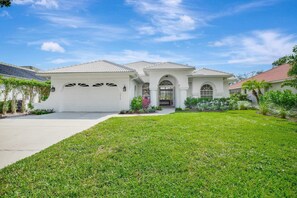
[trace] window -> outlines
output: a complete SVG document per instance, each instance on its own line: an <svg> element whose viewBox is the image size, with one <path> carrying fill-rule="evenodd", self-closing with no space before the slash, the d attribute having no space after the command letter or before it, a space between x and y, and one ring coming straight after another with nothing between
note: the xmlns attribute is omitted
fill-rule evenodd
<svg viewBox="0 0 297 198"><path fill-rule="evenodd" d="M88 87L90 86L84 83L78 83L79 86L84 87Z"/></svg>
<svg viewBox="0 0 297 198"><path fill-rule="evenodd" d="M161 86L172 85L174 85L168 80L163 80L159 85Z"/></svg>
<svg viewBox="0 0 297 198"><path fill-rule="evenodd" d="M95 87L100 87L104 85L104 83L97 83L91 86Z"/></svg>
<svg viewBox="0 0 297 198"><path fill-rule="evenodd" d="M72 87L76 85L76 83L68 83L70 84L66 84L65 87Z"/></svg>
<svg viewBox="0 0 297 198"><path fill-rule="evenodd" d="M107 86L112 87L116 87L117 85L113 83L106 83Z"/></svg>
<svg viewBox="0 0 297 198"><path fill-rule="evenodd" d="M210 84L206 84L202 86L200 92L201 98L208 98L212 99L213 97L213 90L212 86L208 85Z"/></svg>

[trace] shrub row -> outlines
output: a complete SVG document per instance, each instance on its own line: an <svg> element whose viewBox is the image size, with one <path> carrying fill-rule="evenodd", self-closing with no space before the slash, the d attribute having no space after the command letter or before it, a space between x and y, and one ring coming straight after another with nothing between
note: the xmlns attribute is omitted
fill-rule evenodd
<svg viewBox="0 0 297 198"><path fill-rule="evenodd" d="M297 94L293 94L291 90L285 90L283 91L271 91L267 92L262 96L260 97L259 106L259 111L264 115L270 114L273 115L277 115L283 118L286 118L287 116L296 117L297 113Z"/></svg>

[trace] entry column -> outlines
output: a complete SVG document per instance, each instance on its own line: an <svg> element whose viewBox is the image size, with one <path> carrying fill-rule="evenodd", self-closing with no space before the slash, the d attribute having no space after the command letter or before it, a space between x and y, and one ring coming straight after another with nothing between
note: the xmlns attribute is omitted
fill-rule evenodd
<svg viewBox="0 0 297 198"><path fill-rule="evenodd" d="M158 97L157 90L159 89L155 88L152 88L154 89L150 89L150 94L151 106L156 106L154 107L158 106Z"/></svg>
<svg viewBox="0 0 297 198"><path fill-rule="evenodd" d="M184 109L185 108L185 104L184 103L187 97L187 93L188 87L184 87L182 88L181 86L180 91L180 108Z"/></svg>

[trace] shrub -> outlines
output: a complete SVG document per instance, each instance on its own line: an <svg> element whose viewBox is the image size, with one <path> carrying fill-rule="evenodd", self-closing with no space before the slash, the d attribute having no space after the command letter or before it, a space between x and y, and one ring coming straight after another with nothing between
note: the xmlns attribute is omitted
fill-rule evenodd
<svg viewBox="0 0 297 198"><path fill-rule="evenodd" d="M47 114L54 113L54 110L52 109L38 109L31 111L30 114L39 115Z"/></svg>
<svg viewBox="0 0 297 198"><path fill-rule="evenodd" d="M293 94L291 90L284 90L283 92L279 91L272 91L266 92L262 98L260 99L265 101L268 103L274 104L276 106L280 108L282 108L288 111L294 108L297 108L297 94Z"/></svg>
<svg viewBox="0 0 297 198"><path fill-rule="evenodd" d="M186 108L190 108L191 109L195 107L196 107L196 106L198 102L197 98L189 97L187 97L184 103L186 107Z"/></svg>
<svg viewBox="0 0 297 198"><path fill-rule="evenodd" d="M267 103L263 102L260 102L259 105L259 110L261 114L266 115L267 115L269 111L269 107Z"/></svg>
<svg viewBox="0 0 297 198"><path fill-rule="evenodd" d="M283 90L285 91L270 91L265 93L260 99L261 103L265 103L268 107L270 112L275 115L282 117L280 118L285 118L288 116L296 116L294 112L295 111L296 113L297 107L297 94L293 94L292 91L288 90ZM261 108L261 104L259 107Z"/></svg>
<svg viewBox="0 0 297 198"><path fill-rule="evenodd" d="M157 110L161 111L163 108L161 106L157 106L156 109Z"/></svg>
<svg viewBox="0 0 297 198"><path fill-rule="evenodd" d="M142 106L145 110L146 109L149 107L150 103L150 99L146 97L145 96L142 100Z"/></svg>
<svg viewBox="0 0 297 198"><path fill-rule="evenodd" d="M134 111L140 111L138 110L142 109L142 97L140 96L136 97L134 97L131 102L131 109Z"/></svg>
<svg viewBox="0 0 297 198"><path fill-rule="evenodd" d="M252 107L250 102L246 101L238 101L237 103L239 111L240 110L246 110L251 108Z"/></svg>
<svg viewBox="0 0 297 198"><path fill-rule="evenodd" d="M182 111L182 108L179 107L174 110L177 112Z"/></svg>

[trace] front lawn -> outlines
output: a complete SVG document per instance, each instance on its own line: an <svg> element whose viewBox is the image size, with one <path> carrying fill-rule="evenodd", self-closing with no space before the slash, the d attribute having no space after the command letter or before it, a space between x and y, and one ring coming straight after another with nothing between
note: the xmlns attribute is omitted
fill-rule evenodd
<svg viewBox="0 0 297 198"><path fill-rule="evenodd" d="M254 197L297 197L297 124L276 118L259 115L252 111L230 111L222 113L180 113L164 116L113 118L59 143L33 156L18 162L0 171L0 197L96 197L100 196L109 197L194 197L200 196L239 197L245 196Z"/></svg>

